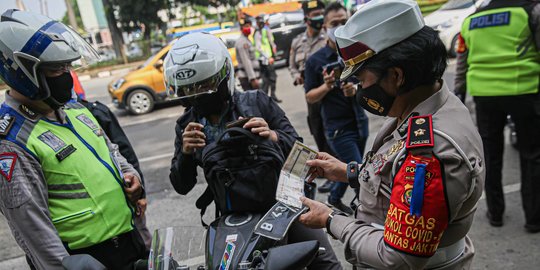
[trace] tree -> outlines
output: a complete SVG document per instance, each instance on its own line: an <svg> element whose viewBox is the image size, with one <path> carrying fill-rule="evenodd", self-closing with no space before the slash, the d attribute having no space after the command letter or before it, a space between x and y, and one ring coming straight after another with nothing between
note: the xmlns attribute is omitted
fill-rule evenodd
<svg viewBox="0 0 540 270"><path fill-rule="evenodd" d="M193 6L212 6L214 7L225 6L228 8L226 13L225 16L225 20L235 20L236 18L236 11L233 7L237 6L238 4L241 0L175 0L176 3L187 4L185 3L190 4ZM222 14L217 14L218 18L220 18Z"/></svg>
<svg viewBox="0 0 540 270"><path fill-rule="evenodd" d="M171 4L170 0L109 0L118 11L118 20L125 31L131 31L135 29L142 29L144 40L147 41L143 49L147 52L150 51L150 43L151 29L162 26L163 22L158 15L158 11L163 10L170 10Z"/></svg>
<svg viewBox="0 0 540 270"><path fill-rule="evenodd" d="M107 21L111 35L113 46L117 59L122 59L124 63L127 63L127 57L125 53L124 46L124 42L121 31L118 27L118 23L114 13L114 8L112 4L111 0L102 0Z"/></svg>
<svg viewBox="0 0 540 270"><path fill-rule="evenodd" d="M79 32L83 32L85 31L81 28L79 27L83 25L83 24L79 9L76 0L66 0L66 4L68 4L68 1L72 4L71 5L75 18L76 22L74 26L70 20L68 11L66 11L66 13L63 17L61 21L63 23L67 25L71 25L73 29L74 29Z"/></svg>

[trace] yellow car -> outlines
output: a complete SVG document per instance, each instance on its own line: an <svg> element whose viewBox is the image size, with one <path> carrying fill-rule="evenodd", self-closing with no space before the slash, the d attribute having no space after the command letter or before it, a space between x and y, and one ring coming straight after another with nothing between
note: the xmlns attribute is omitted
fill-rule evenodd
<svg viewBox="0 0 540 270"><path fill-rule="evenodd" d="M163 61L172 45L173 42L171 42L157 53L149 58L140 66L123 77L113 80L108 86L108 91L114 104L120 108L126 109L131 113L137 115L148 113L152 111L155 104L161 102L165 102L171 100L167 95L165 90L165 86L163 78ZM235 68L237 64L234 45L236 40L240 35L240 31L231 31L227 32L214 34L221 38L225 43L232 58Z"/></svg>

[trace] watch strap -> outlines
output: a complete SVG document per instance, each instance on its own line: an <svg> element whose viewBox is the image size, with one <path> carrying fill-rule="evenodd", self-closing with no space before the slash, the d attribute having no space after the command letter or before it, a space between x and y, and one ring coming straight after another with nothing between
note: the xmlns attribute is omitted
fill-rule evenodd
<svg viewBox="0 0 540 270"><path fill-rule="evenodd" d="M357 188L359 187L359 183L358 179L359 175L359 167L357 162L353 161L347 164L347 177L349 185L353 188Z"/></svg>

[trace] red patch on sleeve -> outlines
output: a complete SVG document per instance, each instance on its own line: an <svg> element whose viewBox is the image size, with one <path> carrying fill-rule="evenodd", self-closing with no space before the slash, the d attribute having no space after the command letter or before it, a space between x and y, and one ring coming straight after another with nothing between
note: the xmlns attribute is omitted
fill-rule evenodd
<svg viewBox="0 0 540 270"><path fill-rule="evenodd" d="M463 52L467 51L467 47L463 38L461 34L459 34L457 40L457 45L456 52L459 53L465 53Z"/></svg>
<svg viewBox="0 0 540 270"><path fill-rule="evenodd" d="M1 153L0 156L0 174L1 174L6 178L8 182L10 182L12 177L16 162L18 157L16 153L12 152L8 152L6 153Z"/></svg>
<svg viewBox="0 0 540 270"><path fill-rule="evenodd" d="M403 165L395 176L390 203L389 209L387 213L384 232L384 240L386 244L394 249L416 256L429 257L433 255L437 249L443 234L448 225L448 209L445 194L440 161L433 157L429 158L425 157L415 156L409 153ZM424 198L422 206L422 216L417 216L411 215L410 210L410 202L412 195L416 165L419 161L427 165L426 168Z"/></svg>

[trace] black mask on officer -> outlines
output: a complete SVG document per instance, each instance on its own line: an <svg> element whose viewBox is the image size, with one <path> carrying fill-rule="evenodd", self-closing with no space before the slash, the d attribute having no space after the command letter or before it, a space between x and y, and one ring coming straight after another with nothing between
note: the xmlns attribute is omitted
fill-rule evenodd
<svg viewBox="0 0 540 270"><path fill-rule="evenodd" d="M43 80L42 78L41 87L49 88L43 92L49 92L50 96L44 100L53 110L55 110L61 107L65 104L72 98L73 84L73 79L69 71L67 71L58 76L52 77L47 77L43 75Z"/></svg>
<svg viewBox="0 0 540 270"><path fill-rule="evenodd" d="M389 95L379 84L381 80L380 78L377 82L363 89L359 83L357 87L356 101L360 106L369 112L376 115L383 116L387 116L394 102L396 97Z"/></svg>
<svg viewBox="0 0 540 270"><path fill-rule="evenodd" d="M308 25L315 29L316 30L321 30L323 26L324 20L324 16L322 15L318 15L320 16L317 16L310 18L307 19L308 23Z"/></svg>

